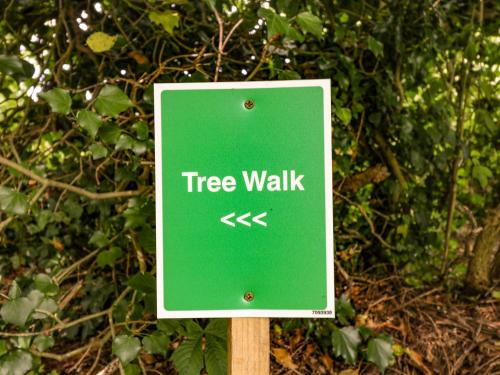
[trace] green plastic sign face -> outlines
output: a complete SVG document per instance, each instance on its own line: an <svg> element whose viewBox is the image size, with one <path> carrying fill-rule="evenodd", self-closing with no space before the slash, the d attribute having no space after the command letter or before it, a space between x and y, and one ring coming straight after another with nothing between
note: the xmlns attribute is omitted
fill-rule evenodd
<svg viewBox="0 0 500 375"><path fill-rule="evenodd" d="M167 84L155 84L155 139L157 263L157 310L159 318L216 317L333 317L334 305L330 92L330 80L304 80L298 81Z"/></svg>

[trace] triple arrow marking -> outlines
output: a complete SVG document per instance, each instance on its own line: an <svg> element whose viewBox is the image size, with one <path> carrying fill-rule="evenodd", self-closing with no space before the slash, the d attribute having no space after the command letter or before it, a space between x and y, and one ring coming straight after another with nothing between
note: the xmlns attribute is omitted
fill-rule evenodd
<svg viewBox="0 0 500 375"><path fill-rule="evenodd" d="M252 215L248 212L236 218L236 222L237 222L244 225L248 227L251 227L251 222L244 220ZM267 216L267 212L264 212L258 215L257 215L250 219L255 223L266 227L267 227L267 223L259 219L265 218L263 217ZM233 218L236 214L233 212L223 217L219 220L223 223L232 227L236 227L236 223L229 221L229 219Z"/></svg>

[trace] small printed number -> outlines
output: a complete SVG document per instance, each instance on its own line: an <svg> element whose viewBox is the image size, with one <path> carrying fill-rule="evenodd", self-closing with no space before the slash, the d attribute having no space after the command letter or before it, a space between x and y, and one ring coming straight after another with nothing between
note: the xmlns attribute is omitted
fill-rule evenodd
<svg viewBox="0 0 500 375"><path fill-rule="evenodd" d="M312 311L313 315L332 315L332 311L330 310L314 310Z"/></svg>

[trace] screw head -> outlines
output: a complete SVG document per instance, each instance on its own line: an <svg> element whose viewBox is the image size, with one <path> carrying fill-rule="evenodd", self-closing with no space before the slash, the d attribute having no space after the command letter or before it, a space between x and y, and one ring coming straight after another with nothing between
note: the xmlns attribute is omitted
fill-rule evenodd
<svg viewBox="0 0 500 375"><path fill-rule="evenodd" d="M248 302L249 302L253 301L254 297L254 294L251 292L246 292L244 295L244 299Z"/></svg>
<svg viewBox="0 0 500 375"><path fill-rule="evenodd" d="M251 99L247 99L244 103L245 108L248 109L252 109L254 106L254 101Z"/></svg>

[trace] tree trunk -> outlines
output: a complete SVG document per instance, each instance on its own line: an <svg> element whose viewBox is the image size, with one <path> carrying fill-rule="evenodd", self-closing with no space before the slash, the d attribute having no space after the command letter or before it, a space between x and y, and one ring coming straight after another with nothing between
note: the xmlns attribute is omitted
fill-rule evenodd
<svg viewBox="0 0 500 375"><path fill-rule="evenodd" d="M495 263L500 263L500 205L486 217L483 231L479 235L476 243L474 247L473 257L470 261L466 279L466 286L470 289L476 292L485 292L492 284L493 279L499 276L495 273L498 273L500 266Z"/></svg>

